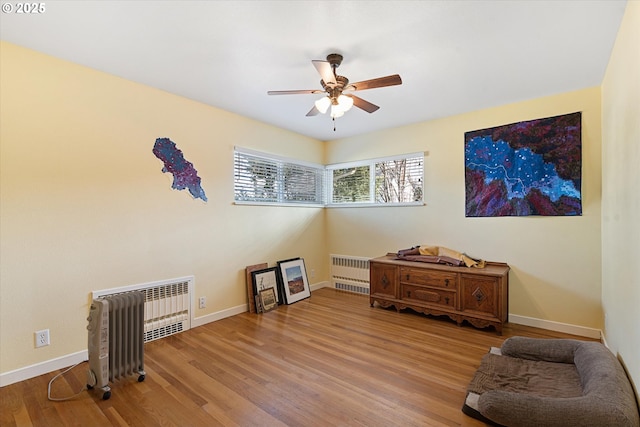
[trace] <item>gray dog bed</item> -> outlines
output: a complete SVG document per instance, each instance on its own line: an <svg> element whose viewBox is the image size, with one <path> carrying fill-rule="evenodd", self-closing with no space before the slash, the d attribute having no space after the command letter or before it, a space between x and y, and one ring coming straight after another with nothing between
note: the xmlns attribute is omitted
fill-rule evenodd
<svg viewBox="0 0 640 427"><path fill-rule="evenodd" d="M465 414L496 426L519 427L611 426L624 427L640 427L638 408L632 388L622 367L613 354L600 343L572 340L513 337L506 340L500 349L494 348L484 356L467 390L468 394L462 409Z"/></svg>

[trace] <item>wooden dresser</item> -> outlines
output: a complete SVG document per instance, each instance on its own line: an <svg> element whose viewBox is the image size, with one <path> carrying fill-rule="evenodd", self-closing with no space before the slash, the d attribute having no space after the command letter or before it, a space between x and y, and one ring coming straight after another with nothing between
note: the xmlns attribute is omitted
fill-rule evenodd
<svg viewBox="0 0 640 427"><path fill-rule="evenodd" d="M398 311L407 308L429 315L447 316L459 324L466 320L475 327L482 328L493 326L501 336L503 324L508 321L508 293L509 267L506 263L487 262L485 268L456 267L440 264L395 260L395 254L390 254L370 260L370 303L373 308L375 302L384 307L394 306Z"/></svg>

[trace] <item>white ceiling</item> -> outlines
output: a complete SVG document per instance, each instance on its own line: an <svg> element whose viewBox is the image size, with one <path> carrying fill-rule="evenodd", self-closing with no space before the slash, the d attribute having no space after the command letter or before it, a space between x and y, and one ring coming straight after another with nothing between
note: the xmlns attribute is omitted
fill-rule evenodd
<svg viewBox="0 0 640 427"><path fill-rule="evenodd" d="M0 20L1 39L83 65L322 140L330 140L490 107L600 85L627 1L606 0L506 1L85 1L46 1L44 14L17 14L17 2L4 1ZM400 73L403 85L356 92L358 96L382 107L372 115L355 108L336 120L337 132L328 116L305 117L319 95L267 96L267 90L321 89L319 76L310 60L323 59L332 51L345 55L338 72L354 82ZM7 3L15 7L11 14L3 10Z"/></svg>

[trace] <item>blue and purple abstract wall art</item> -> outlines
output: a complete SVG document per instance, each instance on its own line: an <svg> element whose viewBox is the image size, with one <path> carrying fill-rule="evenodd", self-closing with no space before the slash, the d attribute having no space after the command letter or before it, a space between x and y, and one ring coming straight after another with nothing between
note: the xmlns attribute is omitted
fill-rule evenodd
<svg viewBox="0 0 640 427"><path fill-rule="evenodd" d="M199 198L206 202L207 198L201 184L201 180L193 164L185 159L181 150L177 147L175 143L168 138L157 138L152 151L156 157L160 159L164 164L162 171L164 173L170 172L173 176L172 188L179 190L187 189L194 198Z"/></svg>
<svg viewBox="0 0 640 427"><path fill-rule="evenodd" d="M528 121L465 133L465 169L466 217L518 216L538 215L545 216L576 216L582 214L581 191L581 112Z"/></svg>

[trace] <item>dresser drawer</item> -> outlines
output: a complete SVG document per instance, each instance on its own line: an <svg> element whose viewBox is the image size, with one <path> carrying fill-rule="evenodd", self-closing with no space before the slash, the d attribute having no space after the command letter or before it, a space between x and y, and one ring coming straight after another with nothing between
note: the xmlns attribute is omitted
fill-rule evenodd
<svg viewBox="0 0 640 427"><path fill-rule="evenodd" d="M438 288L430 288L408 284L401 284L401 299L404 301L410 301L423 304L426 303L434 305L438 305L454 309L456 308L456 292Z"/></svg>
<svg viewBox="0 0 640 427"><path fill-rule="evenodd" d="M436 287L456 291L458 287L457 274L453 273L435 271L422 268L416 268L402 267L400 270L400 281L403 283L408 283Z"/></svg>

